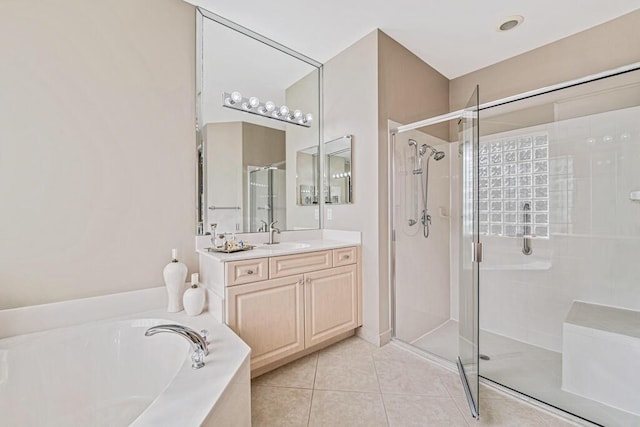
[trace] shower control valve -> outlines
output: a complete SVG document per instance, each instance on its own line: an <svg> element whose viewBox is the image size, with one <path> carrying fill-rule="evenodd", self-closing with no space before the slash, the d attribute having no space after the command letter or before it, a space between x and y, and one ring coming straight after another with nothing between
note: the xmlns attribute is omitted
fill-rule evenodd
<svg viewBox="0 0 640 427"><path fill-rule="evenodd" d="M431 216L427 211L423 211L423 214L421 219L422 225L431 225Z"/></svg>

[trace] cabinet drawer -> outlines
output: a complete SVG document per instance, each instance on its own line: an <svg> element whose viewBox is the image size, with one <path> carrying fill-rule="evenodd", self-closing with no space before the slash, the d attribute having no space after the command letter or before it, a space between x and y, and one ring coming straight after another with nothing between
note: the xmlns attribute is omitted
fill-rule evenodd
<svg viewBox="0 0 640 427"><path fill-rule="evenodd" d="M333 267L336 267L346 265L355 264L357 260L357 247L349 247L347 248L333 249Z"/></svg>
<svg viewBox="0 0 640 427"><path fill-rule="evenodd" d="M230 286L260 281L268 279L269 275L268 271L269 265L267 258L261 258L255 259L241 261L229 262L226 263L226 282L227 286Z"/></svg>
<svg viewBox="0 0 640 427"><path fill-rule="evenodd" d="M305 273L330 268L332 267L332 251L321 251L315 252L269 258L270 278L276 278Z"/></svg>

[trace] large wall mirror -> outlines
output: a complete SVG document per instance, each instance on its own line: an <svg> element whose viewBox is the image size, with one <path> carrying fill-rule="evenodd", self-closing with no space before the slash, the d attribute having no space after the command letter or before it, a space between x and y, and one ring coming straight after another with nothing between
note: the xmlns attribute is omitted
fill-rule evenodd
<svg viewBox="0 0 640 427"><path fill-rule="evenodd" d="M301 203L298 189L297 162L298 153L305 148L319 151L321 64L207 11L198 9L198 59L197 70L198 134L197 138L198 158L198 234L210 232L214 223L218 232L261 232L274 221L281 230L316 229L320 227L317 203ZM310 156L308 165L311 171L309 188L318 188L321 184L317 179L319 155Z"/></svg>

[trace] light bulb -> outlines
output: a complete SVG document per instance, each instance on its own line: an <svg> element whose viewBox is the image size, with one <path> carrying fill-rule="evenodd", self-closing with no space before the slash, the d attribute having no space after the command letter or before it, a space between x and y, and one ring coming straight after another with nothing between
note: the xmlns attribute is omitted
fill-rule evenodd
<svg viewBox="0 0 640 427"><path fill-rule="evenodd" d="M279 109L279 115L282 116L287 116L289 112L289 108L285 105L282 105Z"/></svg>
<svg viewBox="0 0 640 427"><path fill-rule="evenodd" d="M259 106L260 102L258 98L256 97L251 97L249 100L249 104L251 108L255 108Z"/></svg>
<svg viewBox="0 0 640 427"><path fill-rule="evenodd" d="M271 101L267 101L265 104L265 108L266 112L272 112L275 108L275 104Z"/></svg>
<svg viewBox="0 0 640 427"><path fill-rule="evenodd" d="M297 109L293 112L293 116L295 119L299 119L301 118L303 114L302 114L301 110Z"/></svg>
<svg viewBox="0 0 640 427"><path fill-rule="evenodd" d="M242 96L240 92L236 91L235 91L231 93L231 100L235 105L235 103L239 103L242 99Z"/></svg>
<svg viewBox="0 0 640 427"><path fill-rule="evenodd" d="M307 113L305 116L305 123L310 122L313 120L313 115L311 113Z"/></svg>

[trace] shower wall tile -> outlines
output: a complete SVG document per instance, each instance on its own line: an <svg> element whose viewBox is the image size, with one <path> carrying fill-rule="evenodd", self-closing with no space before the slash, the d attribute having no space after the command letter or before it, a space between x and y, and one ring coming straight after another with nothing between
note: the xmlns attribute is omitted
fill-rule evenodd
<svg viewBox="0 0 640 427"><path fill-rule="evenodd" d="M532 239L532 256L522 255L522 239L483 235L484 259L480 272L480 320L481 328L555 351L561 351L563 322L573 301L579 300L640 310L640 261L640 203L629 202L629 192L640 188L640 106L624 110L609 112L521 130L522 135L548 131L548 198L536 199L535 188L543 186L543 178L536 184L536 174L532 172L533 215L548 214L550 239ZM506 189L511 187L502 186L502 219L506 227L511 219ZM515 202L521 202L527 195L519 191L529 187L526 177L517 188ZM502 140L515 139L516 131L487 137ZM535 163L536 144L533 139L532 154ZM487 219L494 212L487 203ZM510 176L503 167L502 180ZM516 205L518 217L522 212L521 206ZM507 156L503 147L503 166Z"/></svg>
<svg viewBox="0 0 640 427"><path fill-rule="evenodd" d="M450 167L459 160L449 144L421 132L415 131L406 136L416 140L419 144L427 143L446 153L445 159L438 161L430 160L429 179L428 208L432 218L432 223L429 238L424 238L420 218L422 207L420 200L422 190L419 181L425 175L415 175L410 172L413 168L413 157L409 145L396 146L396 174L394 193L394 216L396 235L396 337L409 342L414 341L451 318L451 299L450 237L450 214L452 199L450 188ZM418 222L409 226L409 218Z"/></svg>

